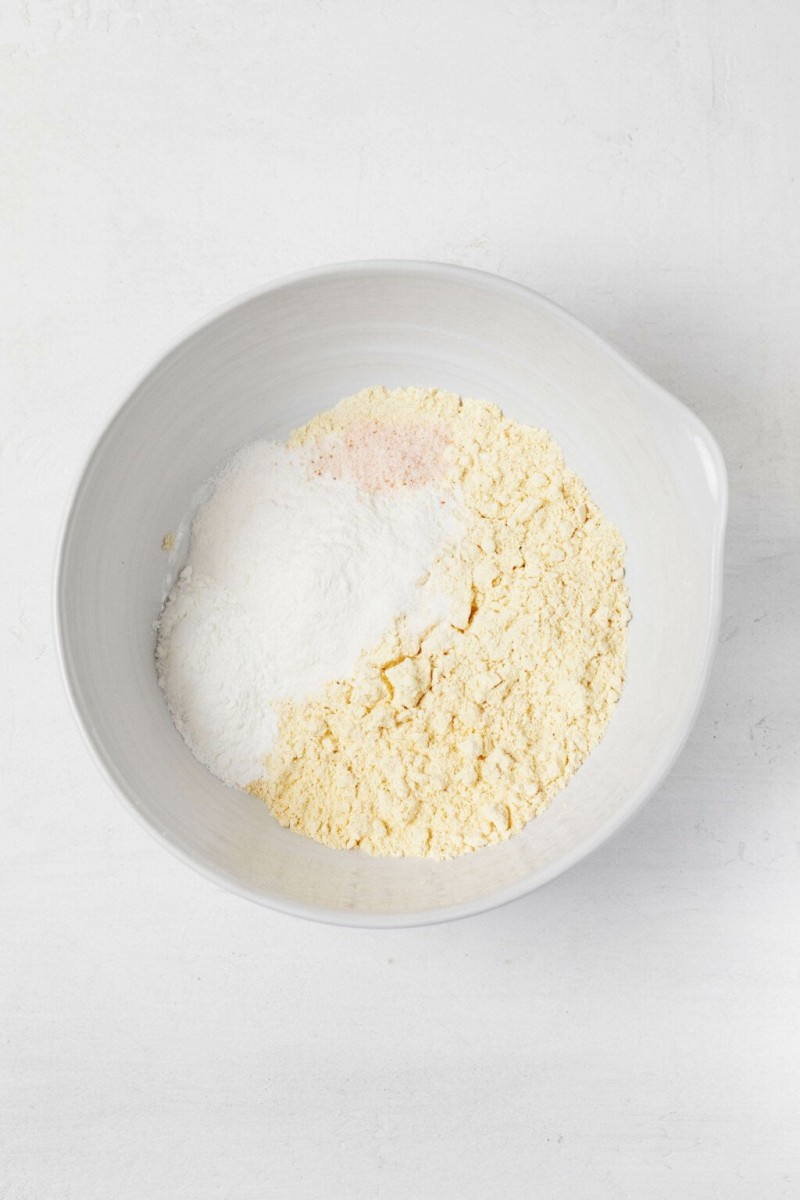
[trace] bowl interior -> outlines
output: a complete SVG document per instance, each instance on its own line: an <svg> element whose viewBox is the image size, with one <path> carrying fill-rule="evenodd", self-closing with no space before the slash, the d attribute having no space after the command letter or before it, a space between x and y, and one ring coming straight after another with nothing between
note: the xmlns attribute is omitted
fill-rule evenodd
<svg viewBox="0 0 800 1200"><path fill-rule="evenodd" d="M717 447L699 420L578 323L525 289L482 273L424 264L363 264L292 279L229 307L175 347L139 384L99 441L79 486L62 543L57 602L62 657L74 705L103 769L141 817L176 851L221 882L255 899L289 911L352 922L398 924L476 911L543 883L599 843L637 807L666 772L689 730L707 673L718 617L720 556L725 514L725 474ZM278 438L349 393L373 383L433 385L498 403L512 418L547 428L628 543L627 571L632 607L627 684L604 741L548 810L513 840L448 863L383 859L327 849L281 828L260 802L223 786L196 762L174 728L154 676L154 621L186 541L180 538L169 561L161 547L165 533L185 534L201 486L223 459L256 436Z"/></svg>

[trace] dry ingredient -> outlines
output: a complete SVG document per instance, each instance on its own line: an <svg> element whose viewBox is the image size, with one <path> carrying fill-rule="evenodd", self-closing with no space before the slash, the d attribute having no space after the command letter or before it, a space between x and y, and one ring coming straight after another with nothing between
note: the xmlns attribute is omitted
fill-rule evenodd
<svg viewBox="0 0 800 1200"><path fill-rule="evenodd" d="M198 759L226 781L263 798L280 823L330 846L383 854L447 858L506 838L521 829L560 790L602 737L624 682L628 612L622 535L604 517L546 433L508 419L495 406L436 390L371 388L343 401L293 433L288 446L259 441L241 451L215 478L213 492L194 518L188 559L158 621L157 671L176 724Z"/></svg>
<svg viewBox="0 0 800 1200"><path fill-rule="evenodd" d="M623 685L629 612L624 581L624 545L618 529L606 520L547 434L505 418L496 406L433 390L372 388L351 397L296 432L289 444L307 452L316 478L359 481L376 500L389 489L413 489L437 482L463 506L464 535L446 545L432 566L427 585L448 599L447 614L427 626L398 609L374 643L365 646L352 671L309 694L280 702L278 735L261 776L249 785L284 825L333 847L360 848L375 854L450 857L503 839L521 829L562 788L602 736ZM420 465L418 451L427 443L435 449Z"/></svg>
<svg viewBox="0 0 800 1200"><path fill-rule="evenodd" d="M377 643L401 611L420 633L447 614L447 597L422 582L435 558L462 532L455 499L427 485L397 494L367 492L352 479L336 479L315 470L306 452L263 440L242 449L215 478L213 494L198 510L193 523L188 558L159 620L156 658L159 680L176 724L196 757L225 782L243 787L260 777L278 729L276 702L290 697L299 702L329 681L350 678L363 648Z"/></svg>

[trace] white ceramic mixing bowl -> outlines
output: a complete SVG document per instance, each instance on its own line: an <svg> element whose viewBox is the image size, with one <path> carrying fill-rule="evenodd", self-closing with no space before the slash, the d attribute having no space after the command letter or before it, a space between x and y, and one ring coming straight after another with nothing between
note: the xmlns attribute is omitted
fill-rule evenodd
<svg viewBox="0 0 800 1200"><path fill-rule="evenodd" d="M693 414L573 318L529 290L498 277L442 264L375 262L331 267L280 281L223 309L173 346L138 383L97 443L80 481L63 534L55 603L62 664L75 712L104 774L135 813L174 853L238 894L289 913L347 924L389 926L423 923L474 913L520 896L553 878L602 843L632 815L666 776L697 714L718 632L727 487L725 466L713 437ZM155 678L153 626L165 593L167 566L161 539L190 518L200 485L239 447L257 437L278 438L346 395L377 383L432 385L497 403L511 417L549 430L608 517L618 524L628 544L627 571L632 611L627 684L603 742L546 812L510 841L446 863L372 858L362 852L331 850L280 827L261 802L224 786L195 761L174 727Z"/></svg>

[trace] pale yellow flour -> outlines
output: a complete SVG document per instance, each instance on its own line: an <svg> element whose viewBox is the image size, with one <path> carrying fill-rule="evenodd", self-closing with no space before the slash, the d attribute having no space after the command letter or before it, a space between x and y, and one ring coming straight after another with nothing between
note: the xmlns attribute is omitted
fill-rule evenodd
<svg viewBox="0 0 800 1200"><path fill-rule="evenodd" d="M494 406L436 390L371 388L351 397L294 433L291 444L312 446L345 430L353 421L418 421L448 428L446 486L460 491L468 520L464 539L434 565L438 584L453 598L451 621L418 637L401 616L380 643L364 652L352 678L331 683L317 697L281 706L279 740L267 760L267 773L248 789L265 800L280 823L333 847L364 849L374 854L449 857L504 839L521 829L560 790L600 740L623 685L629 612L624 578L624 544L618 529L605 519L546 433L509 420Z"/></svg>

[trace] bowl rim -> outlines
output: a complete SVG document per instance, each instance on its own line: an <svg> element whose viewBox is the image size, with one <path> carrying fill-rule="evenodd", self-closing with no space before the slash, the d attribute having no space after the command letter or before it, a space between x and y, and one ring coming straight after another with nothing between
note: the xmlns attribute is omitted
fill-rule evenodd
<svg viewBox="0 0 800 1200"><path fill-rule="evenodd" d="M57 542L54 575L52 615L56 655L69 706L96 768L127 810L170 853L215 884L258 905L286 915L338 926L362 928L410 928L449 922L499 908L550 883L614 837L652 797L673 768L695 724L706 691L717 646L721 618L724 546L728 509L728 476L720 446L702 419L609 342L561 306L527 286L491 272L444 262L410 259L377 259L332 263L283 276L248 290L209 311L167 342L128 387L94 436L68 491ZM621 809L602 828L540 874L471 901L445 907L398 914L329 908L264 896L223 872L194 858L145 815L111 757L92 733L82 713L76 682L72 675L64 633L65 595L64 560L82 484L105 439L147 379L171 352L225 315L258 298L325 277L363 276L374 272L415 275L474 284L545 310L600 349L656 400L689 424L708 452L717 482L710 564L711 600L703 646L682 724L653 768Z"/></svg>

